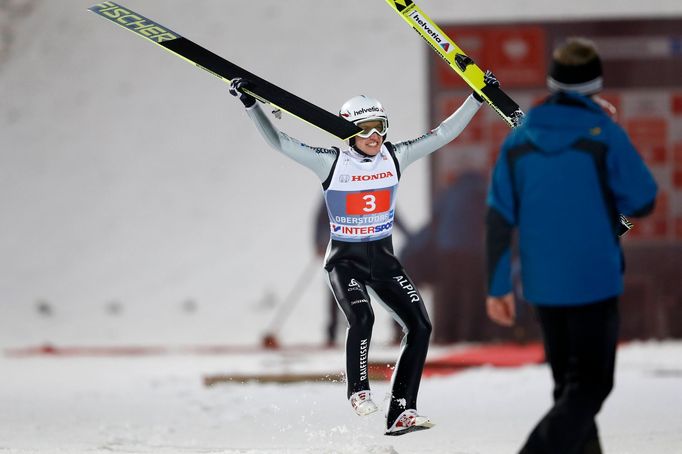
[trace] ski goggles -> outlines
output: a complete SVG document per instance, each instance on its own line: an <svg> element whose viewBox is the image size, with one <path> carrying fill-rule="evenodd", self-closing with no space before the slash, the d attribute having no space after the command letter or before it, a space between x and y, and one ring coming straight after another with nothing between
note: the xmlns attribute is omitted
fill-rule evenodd
<svg viewBox="0 0 682 454"><path fill-rule="evenodd" d="M386 120L369 120L355 124L363 130L356 135L362 138L368 138L375 132L381 136L385 136L387 132L388 124Z"/></svg>

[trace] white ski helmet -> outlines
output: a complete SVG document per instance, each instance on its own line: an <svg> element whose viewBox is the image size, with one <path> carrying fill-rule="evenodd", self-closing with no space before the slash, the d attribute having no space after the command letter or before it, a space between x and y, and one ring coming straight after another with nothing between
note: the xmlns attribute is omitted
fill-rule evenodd
<svg viewBox="0 0 682 454"><path fill-rule="evenodd" d="M385 132L388 128L388 118L381 103L376 99L363 95L359 95L350 99L343 104L340 110L339 115L343 118L355 124L372 120L378 120L383 122Z"/></svg>

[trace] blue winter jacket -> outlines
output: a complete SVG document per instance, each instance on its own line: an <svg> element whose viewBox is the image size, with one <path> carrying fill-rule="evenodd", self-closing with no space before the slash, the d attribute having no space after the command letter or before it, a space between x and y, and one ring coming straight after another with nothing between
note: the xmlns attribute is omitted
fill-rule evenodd
<svg viewBox="0 0 682 454"><path fill-rule="evenodd" d="M524 299L538 305L580 305L619 295L623 290L623 259L617 234L619 213L629 216L643 216L653 209L657 188L654 179L622 128L618 125L590 98L576 94L560 93L552 96L529 112L522 125L513 130L505 140L494 169L488 196L488 239L489 295L498 296L511 292L511 231L517 227Z"/></svg>

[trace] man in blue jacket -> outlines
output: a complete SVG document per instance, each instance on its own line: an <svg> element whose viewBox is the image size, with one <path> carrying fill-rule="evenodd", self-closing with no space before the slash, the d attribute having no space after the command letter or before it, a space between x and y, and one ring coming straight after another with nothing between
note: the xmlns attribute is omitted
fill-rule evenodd
<svg viewBox="0 0 682 454"><path fill-rule="evenodd" d="M517 229L524 298L535 305L543 334L545 352L554 380L554 405L532 431L520 453L571 453L592 454L601 452L595 417L612 388L619 323L618 298L622 292L624 264L619 239L622 229L618 213L635 217L647 215L653 209L657 188L655 181L624 131L601 106L605 102L595 95L602 89L601 61L592 43L583 39L571 39L554 51L548 82L551 96L529 112L522 125L511 132L504 143L494 169L488 196L487 235L489 282L487 305L488 316L500 325L513 326L515 310L510 277L512 230Z"/></svg>

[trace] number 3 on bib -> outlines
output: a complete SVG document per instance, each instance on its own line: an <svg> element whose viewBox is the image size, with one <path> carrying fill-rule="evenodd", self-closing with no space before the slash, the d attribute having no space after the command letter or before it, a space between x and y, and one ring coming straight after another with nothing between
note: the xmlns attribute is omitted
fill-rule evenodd
<svg viewBox="0 0 682 454"><path fill-rule="evenodd" d="M376 191L353 193L348 194L346 200L346 213L349 215L360 215L373 214L385 212L390 210L390 205L391 199L389 190L379 190Z"/></svg>
<svg viewBox="0 0 682 454"><path fill-rule="evenodd" d="M376 211L376 196L369 194L364 196L363 195L363 200L367 201L366 202L366 207L362 210L369 213Z"/></svg>

